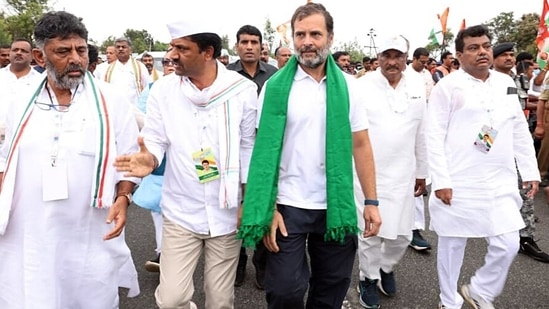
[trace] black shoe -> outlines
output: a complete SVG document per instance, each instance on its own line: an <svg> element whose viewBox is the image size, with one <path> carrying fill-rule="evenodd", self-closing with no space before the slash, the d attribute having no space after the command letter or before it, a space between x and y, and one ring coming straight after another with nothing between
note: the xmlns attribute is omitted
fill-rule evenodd
<svg viewBox="0 0 549 309"><path fill-rule="evenodd" d="M429 242L425 240L418 229L414 229L416 230L413 230L413 235L411 243L408 245L417 251L431 250L431 246Z"/></svg>
<svg viewBox="0 0 549 309"><path fill-rule="evenodd" d="M386 273L380 268L380 272L381 280L377 282L378 287L382 293L389 297L393 297L396 293L396 282L394 276L394 272Z"/></svg>
<svg viewBox="0 0 549 309"><path fill-rule="evenodd" d="M262 290L264 290L265 267L265 262L261 263L256 257L256 253L255 252L252 258L252 262L255 269L255 279L254 283L255 283L257 289Z"/></svg>
<svg viewBox="0 0 549 309"><path fill-rule="evenodd" d="M367 309L376 309L380 308L379 303L379 296L377 290L378 279L372 280L365 278L365 280L360 280L357 289L359 293L359 302L361 306Z"/></svg>
<svg viewBox="0 0 549 309"><path fill-rule="evenodd" d="M537 245L533 238L529 237L521 237L520 240L520 248L519 252L524 254L538 261L545 263L549 263L549 255L541 250Z"/></svg>
<svg viewBox="0 0 549 309"><path fill-rule="evenodd" d="M158 254L156 258L145 262L145 269L150 272L160 272L160 254Z"/></svg>
<svg viewBox="0 0 549 309"><path fill-rule="evenodd" d="M246 253L245 248L242 248L241 253L240 253L238 262L234 286L238 287L239 286L243 285L245 279L246 273L246 266L248 257Z"/></svg>

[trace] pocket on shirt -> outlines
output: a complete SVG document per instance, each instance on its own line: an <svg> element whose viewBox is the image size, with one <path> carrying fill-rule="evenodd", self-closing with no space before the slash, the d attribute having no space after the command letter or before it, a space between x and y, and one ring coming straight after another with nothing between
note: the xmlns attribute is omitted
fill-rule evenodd
<svg viewBox="0 0 549 309"><path fill-rule="evenodd" d="M90 124L86 124L82 126L80 139L80 143L78 152L80 155L91 156L96 156L97 140L97 134L96 130L97 130L96 126Z"/></svg>

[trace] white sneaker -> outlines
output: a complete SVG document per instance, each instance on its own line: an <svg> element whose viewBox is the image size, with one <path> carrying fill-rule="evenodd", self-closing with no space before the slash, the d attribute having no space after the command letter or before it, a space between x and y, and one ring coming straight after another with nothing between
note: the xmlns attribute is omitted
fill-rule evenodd
<svg viewBox="0 0 549 309"><path fill-rule="evenodd" d="M495 309L495 308L492 303L488 302L481 297L477 295L473 292L471 291L470 284L465 284L467 285L462 285L460 292L461 296L463 297L465 301L475 309Z"/></svg>

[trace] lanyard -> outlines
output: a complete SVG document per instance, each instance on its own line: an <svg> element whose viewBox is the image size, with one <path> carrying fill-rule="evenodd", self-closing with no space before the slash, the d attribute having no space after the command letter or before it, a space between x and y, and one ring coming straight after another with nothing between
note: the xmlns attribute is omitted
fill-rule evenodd
<svg viewBox="0 0 549 309"><path fill-rule="evenodd" d="M44 88L46 89L51 105L49 110L53 110L57 112L54 116L54 125L52 137L52 148L50 152L51 164L52 168L56 166L56 161L58 157L59 153L59 141L62 129L63 113L68 111L69 106L74 103L74 98L76 94L78 89L78 84L72 95L69 105L66 106L67 109L62 111L59 105L54 105L52 95L46 82Z"/></svg>
<svg viewBox="0 0 549 309"><path fill-rule="evenodd" d="M59 138L61 133L62 121L62 114L60 113L55 114L54 123L53 137L51 153L50 152L51 160L51 166L54 167L56 166L56 162L59 152Z"/></svg>

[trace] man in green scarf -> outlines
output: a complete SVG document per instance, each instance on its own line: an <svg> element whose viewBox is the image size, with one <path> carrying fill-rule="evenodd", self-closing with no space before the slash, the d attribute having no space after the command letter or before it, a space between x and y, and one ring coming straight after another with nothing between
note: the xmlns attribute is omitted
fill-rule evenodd
<svg viewBox="0 0 549 309"><path fill-rule="evenodd" d="M307 308L340 308L349 287L357 245L358 228L353 185L360 185L366 199L362 218L365 222L364 237L376 235L381 224L376 197L374 162L367 129L368 124L364 102L352 76L344 76L333 60L329 50L333 41L333 19L322 4L307 3L296 10L291 20L295 54L286 65L268 80L260 95L258 112L261 116L250 167L239 235L247 246L254 246L261 238L269 251L264 285L269 308L305 308L303 300L308 289ZM306 247L309 253L311 270L308 265Z"/></svg>

